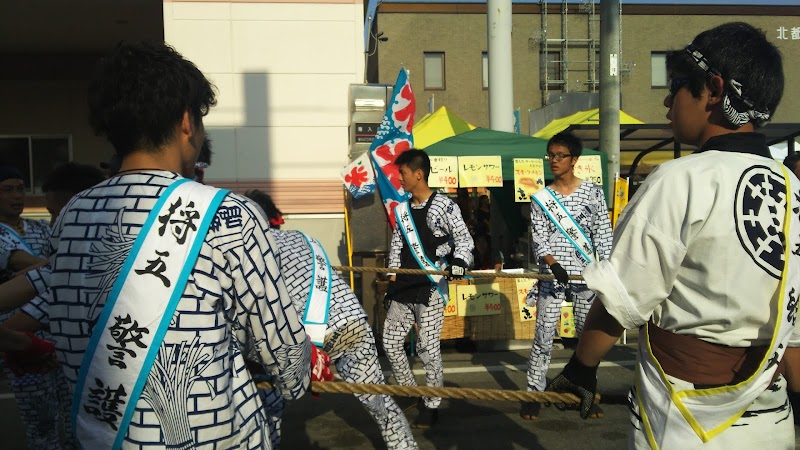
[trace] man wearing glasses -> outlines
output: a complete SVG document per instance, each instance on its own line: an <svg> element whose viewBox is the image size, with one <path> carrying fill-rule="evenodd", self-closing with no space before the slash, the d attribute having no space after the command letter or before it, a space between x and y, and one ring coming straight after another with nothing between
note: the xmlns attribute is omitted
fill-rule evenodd
<svg viewBox="0 0 800 450"><path fill-rule="evenodd" d="M557 281L540 281L536 289L532 289L527 301L530 305L537 304L535 335L530 355L527 373L527 388L531 391L541 391L545 389L547 372L558 321L564 302L572 303L574 313L576 330L580 334L586 315L595 296L582 281L569 281L569 275L580 275L587 264L599 258L607 258L611 245L611 227L603 190L599 186L575 176L574 167L582 152L582 143L578 138L568 133L559 133L548 140L547 157L554 180L547 188L541 190L532 198L531 217L532 248L542 274L553 274ZM534 420L538 418L541 404L524 402L519 415L525 419ZM592 417L602 417L603 411L595 405L592 412Z"/></svg>

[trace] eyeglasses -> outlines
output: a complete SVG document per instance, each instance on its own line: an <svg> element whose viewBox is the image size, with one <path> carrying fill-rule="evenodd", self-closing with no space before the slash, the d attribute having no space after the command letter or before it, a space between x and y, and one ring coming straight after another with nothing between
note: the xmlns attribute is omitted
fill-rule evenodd
<svg viewBox="0 0 800 450"><path fill-rule="evenodd" d="M689 83L690 79L687 77L678 77L674 78L671 78L669 84L669 92L671 97L674 97L681 88Z"/></svg>
<svg viewBox="0 0 800 450"><path fill-rule="evenodd" d="M569 158L573 156L570 154L558 154L558 155L548 152L546 154L546 158L548 161L559 162L567 158Z"/></svg>

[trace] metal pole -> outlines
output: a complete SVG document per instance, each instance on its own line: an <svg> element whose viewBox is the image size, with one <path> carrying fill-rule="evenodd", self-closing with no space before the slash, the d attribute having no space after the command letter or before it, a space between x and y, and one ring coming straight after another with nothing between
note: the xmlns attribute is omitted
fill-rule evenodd
<svg viewBox="0 0 800 450"><path fill-rule="evenodd" d="M512 0L487 0L487 27L489 78L489 109L490 129L509 132L514 132L513 82L512 69L512 42L511 38L512 26Z"/></svg>
<svg viewBox="0 0 800 450"><path fill-rule="evenodd" d="M608 158L607 165L607 172L610 176L620 171L620 90L619 67L620 39L620 0L602 0L601 5L600 44L600 67L600 150L606 152Z"/></svg>

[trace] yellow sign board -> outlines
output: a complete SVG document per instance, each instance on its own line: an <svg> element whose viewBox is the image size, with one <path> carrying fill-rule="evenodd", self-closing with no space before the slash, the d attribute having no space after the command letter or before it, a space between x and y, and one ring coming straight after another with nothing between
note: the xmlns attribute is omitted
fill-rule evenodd
<svg viewBox="0 0 800 450"><path fill-rule="evenodd" d="M603 186L602 179L602 165L600 155L586 155L579 158L575 166L574 175L579 178L589 181L599 186Z"/></svg>
<svg viewBox="0 0 800 450"><path fill-rule="evenodd" d="M622 211L628 202L629 188L628 180L618 177L616 181L615 185L612 221L612 226L616 226L617 221Z"/></svg>
<svg viewBox="0 0 800 450"><path fill-rule="evenodd" d="M501 314L502 308L500 289L500 283L490 283L466 285L457 285L458 314L461 316L472 316L495 315Z"/></svg>
<svg viewBox="0 0 800 450"><path fill-rule="evenodd" d="M503 184L501 156L465 156L463 157L458 157L458 179L460 187L502 187Z"/></svg>
<svg viewBox="0 0 800 450"><path fill-rule="evenodd" d="M521 322L536 321L536 305L528 306L526 302L528 294L533 287L538 281L534 279L527 279L517 278L515 281L515 285L519 308L520 320Z"/></svg>
<svg viewBox="0 0 800 450"><path fill-rule="evenodd" d="M444 188L458 188L458 157L438 156L430 156L431 168L428 183L429 187Z"/></svg>
<svg viewBox="0 0 800 450"><path fill-rule="evenodd" d="M535 158L514 158L515 202L529 202L532 195L544 187L544 173L543 160Z"/></svg>
<svg viewBox="0 0 800 450"><path fill-rule="evenodd" d="M561 313L558 324L558 333L560 337L567 338L572 338L577 336L575 325L573 304L564 302L561 307Z"/></svg>
<svg viewBox="0 0 800 450"><path fill-rule="evenodd" d="M449 297L448 302L444 309L444 315L445 317L458 315L458 311L457 290L457 285L450 284L448 285L449 293Z"/></svg>

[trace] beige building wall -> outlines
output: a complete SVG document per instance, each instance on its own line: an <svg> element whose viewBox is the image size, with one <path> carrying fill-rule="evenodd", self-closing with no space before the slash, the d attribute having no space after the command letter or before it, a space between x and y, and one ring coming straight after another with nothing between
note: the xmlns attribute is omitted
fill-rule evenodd
<svg viewBox="0 0 800 450"><path fill-rule="evenodd" d="M285 3L259 0L222 1L164 1L164 39L198 66L218 89L218 104L203 121L214 143L215 155L206 174L206 183L241 192L248 189L263 189L272 195L278 207L292 219L295 227L318 237L336 264L340 262L336 251L344 233L342 184L338 177L341 169L348 161L349 84L363 82L364 72L363 45L363 4L361 0L327 0ZM313 219L305 220L301 214L314 213Z"/></svg>
<svg viewBox="0 0 800 450"><path fill-rule="evenodd" d="M418 121L427 111L427 102L433 94L436 108L444 106L476 126L488 127L488 91L482 88L481 52L487 50L485 5L444 5L384 3L379 10L378 27L390 40L379 45L380 82L393 83L399 66L403 65L410 70L418 107L416 117ZM662 104L668 89L651 86L651 52L682 48L699 32L725 22L745 21L765 30L768 37L783 53L786 84L784 97L773 122L800 122L800 99L792 93L800 91L800 40L791 40L790 28L800 26L800 7L772 7L698 8L677 6L637 8L623 6L621 60L624 69L621 86L623 110L646 123L666 123L666 110ZM543 17L537 5L514 5L512 42L514 93L514 105L521 110L521 131L528 134L528 110L543 107L543 90L540 81L540 59ZM587 42L572 41L568 45L568 60L572 61L565 90L569 92L587 92L592 88L584 82L589 80L591 53ZM424 86L423 55L426 51L445 52L446 86L445 90L426 90ZM570 39L589 39L589 25L594 23L595 36L599 37L599 6L593 23L590 15L573 8L566 15L567 35ZM547 19L547 38L561 38L562 17L557 7L549 11ZM786 27L787 40L777 40L779 26ZM559 51L559 43L551 43L549 48ZM681 14L666 13L682 10ZM727 11L741 14L726 15ZM769 15L771 10L780 15Z"/></svg>

